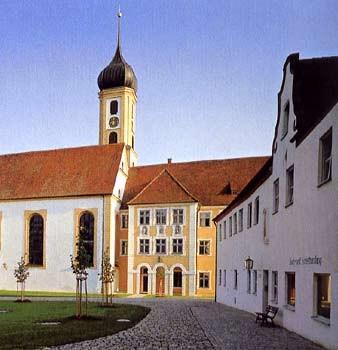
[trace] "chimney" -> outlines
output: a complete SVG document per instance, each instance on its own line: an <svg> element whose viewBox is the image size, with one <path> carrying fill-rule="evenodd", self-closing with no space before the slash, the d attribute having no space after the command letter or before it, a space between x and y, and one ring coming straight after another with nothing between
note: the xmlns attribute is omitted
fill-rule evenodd
<svg viewBox="0 0 338 350"><path fill-rule="evenodd" d="M168 158L168 164L171 164L172 162L172 158Z"/></svg>

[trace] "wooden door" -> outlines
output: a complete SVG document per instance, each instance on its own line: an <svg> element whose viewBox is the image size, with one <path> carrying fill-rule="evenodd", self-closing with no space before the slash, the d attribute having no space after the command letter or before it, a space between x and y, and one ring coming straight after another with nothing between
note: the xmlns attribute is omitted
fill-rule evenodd
<svg viewBox="0 0 338 350"><path fill-rule="evenodd" d="M165 271L163 267L158 267L156 271L156 294L160 296L164 295L165 289Z"/></svg>
<svg viewBox="0 0 338 350"><path fill-rule="evenodd" d="M177 267L177 268L174 269L173 274L173 294L176 295L182 295L182 269Z"/></svg>
<svg viewBox="0 0 338 350"><path fill-rule="evenodd" d="M141 268L140 279L140 293L148 293L148 268L144 267Z"/></svg>

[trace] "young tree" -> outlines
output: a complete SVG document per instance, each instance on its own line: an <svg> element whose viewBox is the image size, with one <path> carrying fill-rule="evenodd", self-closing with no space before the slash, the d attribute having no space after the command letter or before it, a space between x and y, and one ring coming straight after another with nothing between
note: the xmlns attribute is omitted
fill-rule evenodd
<svg viewBox="0 0 338 350"><path fill-rule="evenodd" d="M82 316L83 291L84 288L85 296L85 314L87 315L88 302L87 283L88 272L86 271L89 266L90 268L90 257L87 253L84 242L83 238L83 234L85 233L86 228L80 226L80 233L77 238L76 248L76 255L74 258L71 254L71 267L76 277L76 316L79 320Z"/></svg>
<svg viewBox="0 0 338 350"><path fill-rule="evenodd" d="M102 259L100 279L102 282L102 290L101 288L102 294L103 304L107 305L112 304L113 292L113 285L115 274L115 269L110 262L110 258L108 250L106 250L103 255Z"/></svg>
<svg viewBox="0 0 338 350"><path fill-rule="evenodd" d="M20 260L17 264L18 266L14 271L14 277L16 278L17 286L17 295L18 299L22 302L24 301L25 285L26 280L29 276L28 267L23 256ZM20 300L19 297L19 284L20 286Z"/></svg>

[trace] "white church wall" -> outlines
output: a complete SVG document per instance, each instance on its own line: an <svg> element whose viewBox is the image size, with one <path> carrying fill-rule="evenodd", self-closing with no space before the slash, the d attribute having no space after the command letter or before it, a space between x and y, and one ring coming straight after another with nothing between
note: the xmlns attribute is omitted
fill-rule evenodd
<svg viewBox="0 0 338 350"><path fill-rule="evenodd" d="M31 211L46 210L45 248L46 250L45 254L46 260L45 268L37 267L30 268L30 277L28 278L26 286L27 290L69 291L75 291L75 279L70 267L70 255L74 253L74 211L77 209L91 209L96 208L98 212L97 220L95 224L97 229L96 256L95 268L89 268L88 287L90 292L96 292L100 290L100 284L98 278L101 263L102 241L102 227L103 199L100 195L96 197L61 199L32 200L0 202L0 212L2 212L0 263L0 289L12 290L16 290L16 283L13 274L14 269L21 256L24 255L25 220L24 215L25 211Z"/></svg>

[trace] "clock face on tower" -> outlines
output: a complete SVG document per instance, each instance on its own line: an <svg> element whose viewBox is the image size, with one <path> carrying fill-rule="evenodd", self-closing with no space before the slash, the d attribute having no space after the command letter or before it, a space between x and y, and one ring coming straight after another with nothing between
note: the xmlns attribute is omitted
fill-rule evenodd
<svg viewBox="0 0 338 350"><path fill-rule="evenodd" d="M112 128L114 128L118 126L119 124L119 118L117 117L111 117L109 120L109 126Z"/></svg>

